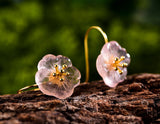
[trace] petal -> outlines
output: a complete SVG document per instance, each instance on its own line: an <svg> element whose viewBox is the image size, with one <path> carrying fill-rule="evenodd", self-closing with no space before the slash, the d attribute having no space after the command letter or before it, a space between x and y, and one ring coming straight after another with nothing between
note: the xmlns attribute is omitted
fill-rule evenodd
<svg viewBox="0 0 160 124"><path fill-rule="evenodd" d="M113 88L117 86L117 84L119 83L115 82L107 77L104 77L103 79L105 84L109 86L109 87L113 87Z"/></svg>
<svg viewBox="0 0 160 124"><path fill-rule="evenodd" d="M125 62L129 64L130 62L130 56L127 52L125 48L123 48L115 41L110 41L110 42L105 44L102 49L101 52L101 53L103 56L105 60L111 59L109 58L112 56L121 58L119 57L124 56L125 56L125 60L121 61L124 62Z"/></svg>
<svg viewBox="0 0 160 124"><path fill-rule="evenodd" d="M51 54L47 54L49 55L46 55L39 61L38 66L38 70L42 69L43 68L49 69L53 68L54 64L57 62L56 58L57 57Z"/></svg>
<svg viewBox="0 0 160 124"><path fill-rule="evenodd" d="M68 67L66 70L66 72L69 72L69 76L66 76L66 77L68 81L69 82L74 85L74 87L78 86L76 85L79 84L81 76L81 75L78 69L73 66L72 67Z"/></svg>
<svg viewBox="0 0 160 124"><path fill-rule="evenodd" d="M37 85L42 84L44 82L48 81L49 80L49 76L50 76L52 70L43 68L44 69L40 69L36 74L35 77L35 81Z"/></svg>
<svg viewBox="0 0 160 124"><path fill-rule="evenodd" d="M96 67L98 72L101 77L107 76L106 75L106 73L110 70L105 69L105 65L103 56L102 55L101 53L97 58L96 63Z"/></svg>
<svg viewBox="0 0 160 124"><path fill-rule="evenodd" d="M66 64L69 68L70 66L71 68L72 64L71 60L67 57L61 55L55 56L51 54L47 54L49 55L44 56L40 61L38 64L38 70L43 69L41 68L52 69L54 68L54 64L58 64L59 65L59 69L63 68L62 67L62 65Z"/></svg>
<svg viewBox="0 0 160 124"><path fill-rule="evenodd" d="M55 84L51 82L48 82L38 85L39 89L45 94L50 96L54 96L60 99L64 99L72 95L73 93L74 87L70 86L71 85L63 84L65 85L60 87Z"/></svg>
<svg viewBox="0 0 160 124"><path fill-rule="evenodd" d="M109 42L107 48L108 46L108 52L116 57L120 57L126 55L127 53L125 49L124 48L120 48L122 47L115 41L111 41Z"/></svg>
<svg viewBox="0 0 160 124"><path fill-rule="evenodd" d="M110 72L110 75L113 75L109 77L111 78L109 79L116 80L114 81L118 83L124 81L126 78L127 72L127 68L119 68L124 72L121 74L119 74L119 72L114 70Z"/></svg>
<svg viewBox="0 0 160 124"><path fill-rule="evenodd" d="M128 52L125 56L125 59L120 63L127 63L129 65L131 60L130 55Z"/></svg>
<svg viewBox="0 0 160 124"><path fill-rule="evenodd" d="M68 66L66 67L71 67L72 65L72 64L71 60L67 57L60 55L58 55L56 59L57 59L58 62L56 63L60 66L61 66L65 64Z"/></svg>
<svg viewBox="0 0 160 124"><path fill-rule="evenodd" d="M102 77L106 85L108 85L110 87L114 87L118 85L118 83L119 83L125 80L127 74L127 70L125 67L122 74L119 74L119 72L114 70L110 71L107 72L109 73L105 73L106 75Z"/></svg>
<svg viewBox="0 0 160 124"><path fill-rule="evenodd" d="M101 55L103 55L103 57L106 61L110 59L111 55L109 51L110 45L109 43L105 43L101 50Z"/></svg>

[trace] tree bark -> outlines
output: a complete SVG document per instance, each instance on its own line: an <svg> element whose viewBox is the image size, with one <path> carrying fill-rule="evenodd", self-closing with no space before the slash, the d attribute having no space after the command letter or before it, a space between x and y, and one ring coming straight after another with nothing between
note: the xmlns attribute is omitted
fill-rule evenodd
<svg viewBox="0 0 160 124"><path fill-rule="evenodd" d="M149 74L145 73L143 74L137 74L128 76L126 80L118 85L116 88L110 88L105 85L103 81L94 81L87 83L81 83L80 86L76 87L72 96L64 100L57 99L57 98L45 95L39 91L26 91L21 94L5 95L0 95L0 124L23 124L27 123L44 124L44 123L49 124L69 124L67 123L76 124L83 123L90 124L123 123L135 123L139 124L148 123L160 123L160 74Z"/></svg>

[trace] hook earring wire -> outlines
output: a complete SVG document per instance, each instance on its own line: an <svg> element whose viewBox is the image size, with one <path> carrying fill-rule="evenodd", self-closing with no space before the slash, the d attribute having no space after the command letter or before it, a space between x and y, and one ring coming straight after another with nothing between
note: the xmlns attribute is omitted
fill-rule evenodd
<svg viewBox="0 0 160 124"><path fill-rule="evenodd" d="M108 39L106 33L98 26L92 26L86 31L84 39L84 43L85 57L86 71L86 77L85 82L88 82L89 78L89 62L88 49L88 38L89 32L93 29L95 29L99 31L102 35L104 39L105 43L108 43Z"/></svg>
<svg viewBox="0 0 160 124"><path fill-rule="evenodd" d="M38 87L38 85L36 84L32 84L34 85L30 85L22 88L17 91L18 94L20 94L28 89ZM36 91L40 89L38 88L34 89L30 91Z"/></svg>

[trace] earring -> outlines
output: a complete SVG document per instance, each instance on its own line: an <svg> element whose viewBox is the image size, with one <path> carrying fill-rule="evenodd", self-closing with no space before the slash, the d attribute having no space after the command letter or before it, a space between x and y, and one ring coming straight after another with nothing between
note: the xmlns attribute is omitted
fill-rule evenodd
<svg viewBox="0 0 160 124"><path fill-rule="evenodd" d="M22 88L17 92L20 93L23 91L32 87L34 87L38 86L40 90L41 91L45 94L50 96L54 96L60 99L64 99L72 95L75 87L77 87L80 83L81 74L80 73L78 69L73 66L72 67L72 63L70 59L66 57L61 55L55 56L51 54L48 54L41 59L38 64L38 70L35 76L35 80L36 84Z"/></svg>
<svg viewBox="0 0 160 124"><path fill-rule="evenodd" d="M97 70L100 75L103 79L106 85L108 85L110 87L116 87L118 83L119 83L125 80L127 73L127 66L129 65L130 61L130 56L126 51L126 49L122 48L121 47L116 41L111 41L108 43L104 44L103 49L102 47L101 54L97 57L96 64Z"/></svg>
<svg viewBox="0 0 160 124"><path fill-rule="evenodd" d="M130 55L127 53L125 48L121 48L121 47L116 41L112 41L108 42L108 40L107 36L103 30L100 27L96 26L91 26L87 31L85 35L84 41L85 51L86 70L86 82L88 82L89 78L89 70L88 45L87 38L88 40L88 34L91 29L96 29L103 35L105 42L105 43L101 51L101 54L97 57L96 64L97 70L99 74L103 79L104 83L110 87L116 87L118 83L119 83L125 80L127 73L127 68L130 62Z"/></svg>

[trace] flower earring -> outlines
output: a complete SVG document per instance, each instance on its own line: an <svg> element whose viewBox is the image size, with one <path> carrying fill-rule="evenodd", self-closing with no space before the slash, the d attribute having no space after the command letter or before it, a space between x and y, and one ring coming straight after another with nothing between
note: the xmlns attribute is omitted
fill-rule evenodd
<svg viewBox="0 0 160 124"><path fill-rule="evenodd" d="M86 70L86 82L88 81L89 77L89 68L88 51L88 46L87 42L88 34L91 29L96 29L101 32L102 36L103 35L105 42L105 43L101 51L101 54L97 57L96 64L97 70L99 74L103 79L106 85L107 85L110 87L116 87L118 84L119 83L125 80L127 73L127 68L130 62L130 55L127 53L125 48L121 48L121 47L116 41L112 41L108 42L108 40L107 36L100 27L96 26L92 26L87 30L84 41L85 50Z"/></svg>
<svg viewBox="0 0 160 124"><path fill-rule="evenodd" d="M61 99L64 99L72 95L75 87L77 87L80 83L81 74L80 73L78 69L73 66L72 67L72 63L70 59L66 57L61 55L55 56L51 54L48 54L41 59L38 64L38 70L35 76L35 78L36 84L22 88L17 92L20 93L23 91L32 87L34 87L38 86L41 91L45 94L50 96L54 96ZM37 90L36 88L35 90Z"/></svg>
<svg viewBox="0 0 160 124"><path fill-rule="evenodd" d="M98 57L96 63L97 70L100 75L103 79L106 85L113 87L117 86L117 84L125 80L127 73L127 66L129 65L130 61L130 56L126 51L126 49L122 48L121 47L116 41L110 41L110 42L105 44L102 49L101 52L101 53Z"/></svg>

